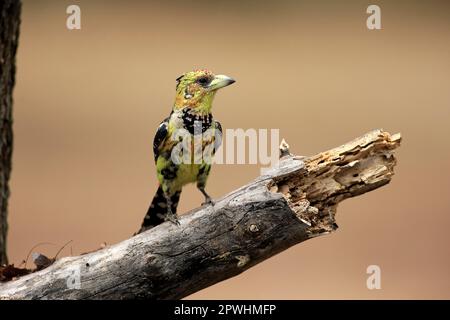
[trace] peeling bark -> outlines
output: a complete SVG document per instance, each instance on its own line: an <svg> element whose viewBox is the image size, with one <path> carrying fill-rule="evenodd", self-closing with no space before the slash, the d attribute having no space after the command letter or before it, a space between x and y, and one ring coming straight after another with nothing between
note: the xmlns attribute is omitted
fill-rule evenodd
<svg viewBox="0 0 450 320"><path fill-rule="evenodd" d="M283 156L279 165L250 183L216 201L215 205L198 208L181 217L179 226L169 223L164 223L120 243L95 252L75 257L62 258L48 268L0 285L0 299L127 299L136 298L159 299L179 299L221 281L239 274L251 267L288 248L303 241L334 231L337 226L335 220L337 204L342 200L368 192L386 184L391 180L396 162L392 152L400 145L400 134L391 135L381 130L375 130L342 146L311 157L297 157L290 155L284 145L282 152Z"/></svg>

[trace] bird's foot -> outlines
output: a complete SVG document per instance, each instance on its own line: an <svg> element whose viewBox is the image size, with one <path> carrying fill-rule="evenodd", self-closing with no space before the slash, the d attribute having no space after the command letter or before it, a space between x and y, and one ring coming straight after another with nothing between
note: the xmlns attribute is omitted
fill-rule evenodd
<svg viewBox="0 0 450 320"><path fill-rule="evenodd" d="M167 214L165 217L165 221L169 221L178 226L180 226L180 224L179 220L177 216L177 214L171 213L172 214Z"/></svg>
<svg viewBox="0 0 450 320"><path fill-rule="evenodd" d="M208 205L210 205L214 206L215 202L211 197L206 197L205 200L206 201L201 204L203 206Z"/></svg>

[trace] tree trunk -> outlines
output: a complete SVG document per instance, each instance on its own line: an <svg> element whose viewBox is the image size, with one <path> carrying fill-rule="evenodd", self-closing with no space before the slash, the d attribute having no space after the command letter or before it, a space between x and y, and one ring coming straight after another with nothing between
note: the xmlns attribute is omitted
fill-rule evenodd
<svg viewBox="0 0 450 320"><path fill-rule="evenodd" d="M15 82L15 59L18 42L20 20L21 2L18 0L0 0L0 265L7 264L6 243L8 225L7 224L7 206L9 194L9 189L8 185L11 169L12 141L13 139L12 126L12 93Z"/></svg>
<svg viewBox="0 0 450 320"><path fill-rule="evenodd" d="M214 206L203 206L181 217L179 226L169 222L164 223L120 243L101 250L75 257L62 258L48 268L0 285L0 299L128 299L132 298L175 299L181 298L221 281L239 274L251 267L292 246L306 240L335 231L337 227L335 217L337 205L343 200L373 190L390 182L396 162L392 152L400 145L400 134L392 135L380 130L375 130L349 143L311 157L296 157L289 154L288 150L282 149L284 155L279 164L263 176L216 201Z"/></svg>

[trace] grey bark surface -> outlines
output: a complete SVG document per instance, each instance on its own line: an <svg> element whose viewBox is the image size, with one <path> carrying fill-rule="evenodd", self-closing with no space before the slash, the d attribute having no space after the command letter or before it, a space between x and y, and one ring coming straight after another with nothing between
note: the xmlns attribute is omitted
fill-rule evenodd
<svg viewBox="0 0 450 320"><path fill-rule="evenodd" d="M20 19L21 4L19 0L1 0L0 3L0 265L7 264L6 244L8 224L7 223L7 215L9 192L9 188L8 184L11 170L11 160L13 139L12 128L12 94L15 81L15 59L18 42Z"/></svg>
<svg viewBox="0 0 450 320"><path fill-rule="evenodd" d="M58 260L48 268L0 285L0 299L128 299L135 298L158 299L178 299L241 273L253 266L290 247L303 241L332 232L336 229L335 215L338 203L345 199L373 190L390 182L396 162L393 152L400 144L400 134L391 135L381 130L375 130L340 147L309 157L294 157L285 150L279 164L264 175L217 200L214 206L206 206L198 208L181 217L179 226L167 222L115 245L90 253L75 257L66 257Z"/></svg>

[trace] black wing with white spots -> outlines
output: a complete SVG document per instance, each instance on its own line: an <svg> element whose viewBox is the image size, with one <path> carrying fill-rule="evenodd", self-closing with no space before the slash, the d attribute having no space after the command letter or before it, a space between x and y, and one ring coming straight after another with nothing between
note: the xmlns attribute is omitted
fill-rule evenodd
<svg viewBox="0 0 450 320"><path fill-rule="evenodd" d="M214 149L214 155L215 153L221 145L222 143L222 127L220 123L221 122L215 121L215 128L217 131L216 133L215 131Z"/></svg>
<svg viewBox="0 0 450 320"><path fill-rule="evenodd" d="M169 117L168 117L162 121L158 127L158 128L153 141L153 149L155 162L157 161L159 154L159 149L161 145L166 138L168 133Z"/></svg>

